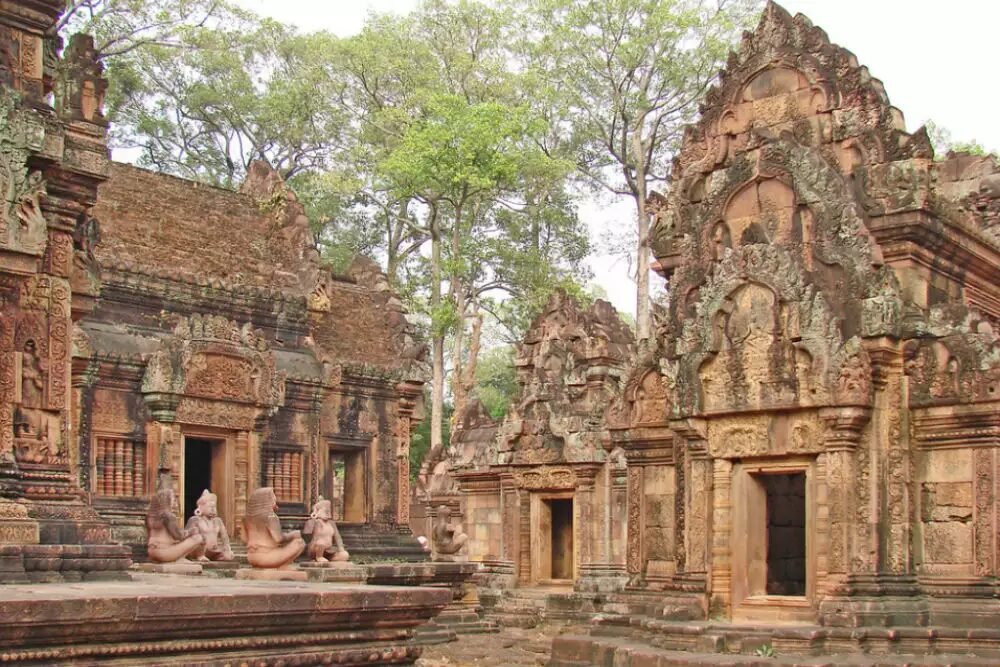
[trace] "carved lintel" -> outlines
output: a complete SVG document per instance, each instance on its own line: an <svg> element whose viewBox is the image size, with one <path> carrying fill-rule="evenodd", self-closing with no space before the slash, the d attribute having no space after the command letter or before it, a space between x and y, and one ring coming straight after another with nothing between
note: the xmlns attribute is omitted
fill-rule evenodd
<svg viewBox="0 0 1000 667"><path fill-rule="evenodd" d="M574 489L579 483L576 471L569 468L555 468L544 466L525 471L517 471L513 473L513 484L519 488L532 490L549 489Z"/></svg>

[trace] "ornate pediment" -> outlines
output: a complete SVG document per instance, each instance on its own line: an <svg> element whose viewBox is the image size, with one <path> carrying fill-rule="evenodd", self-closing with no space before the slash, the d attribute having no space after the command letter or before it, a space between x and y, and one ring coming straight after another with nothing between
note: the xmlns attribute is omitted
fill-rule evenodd
<svg viewBox="0 0 1000 667"><path fill-rule="evenodd" d="M183 398L229 403L274 409L284 404L285 372L276 370L269 343L262 332L253 329L250 323L241 324L220 316L193 316L179 321L172 336L163 341L160 348L149 358L141 389L149 402L175 406Z"/></svg>

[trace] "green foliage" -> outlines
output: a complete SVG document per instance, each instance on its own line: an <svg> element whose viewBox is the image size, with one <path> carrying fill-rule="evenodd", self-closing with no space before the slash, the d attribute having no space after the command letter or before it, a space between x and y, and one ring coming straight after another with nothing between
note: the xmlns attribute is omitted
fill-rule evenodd
<svg viewBox="0 0 1000 667"><path fill-rule="evenodd" d="M933 146L936 160L944 160L950 152L961 153L966 153L977 156L985 156L991 153L980 143L974 139L965 142L955 141L951 132L946 128L937 124L932 120L928 120L924 125Z"/></svg>
<svg viewBox="0 0 1000 667"><path fill-rule="evenodd" d="M772 658L777 656L772 646L768 645L762 645L755 650L754 655L758 657L765 657Z"/></svg>
<svg viewBox="0 0 1000 667"><path fill-rule="evenodd" d="M514 348L510 346L498 346L485 351L481 354L476 370L476 394L488 414L495 419L500 419L505 416L516 394L518 386L514 363Z"/></svg>
<svg viewBox="0 0 1000 667"><path fill-rule="evenodd" d="M424 418L412 433L409 452L410 470L410 483L415 483L422 463L431 446L430 430L431 426L431 419ZM443 430L443 444L446 451L450 442L451 419L452 409L449 404L445 404L442 426ZM425 394L425 404L429 405L429 389Z"/></svg>

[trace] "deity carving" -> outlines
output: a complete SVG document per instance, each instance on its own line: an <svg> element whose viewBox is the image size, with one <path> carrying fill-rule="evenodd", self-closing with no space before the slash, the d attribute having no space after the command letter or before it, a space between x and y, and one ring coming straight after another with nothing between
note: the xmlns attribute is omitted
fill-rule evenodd
<svg viewBox="0 0 1000 667"><path fill-rule="evenodd" d="M160 563L187 562L187 556L194 554L197 550L205 548L206 541L204 535L194 530L181 530L175 513L177 503L174 491L170 488L163 488L152 497L147 512L145 521L147 533L147 553L150 561Z"/></svg>
<svg viewBox="0 0 1000 667"><path fill-rule="evenodd" d="M186 527L189 534L201 534L204 538L204 543L197 548L192 554L199 561L230 561L235 558L230 546L229 537L224 523L217 513L217 496L206 489L197 501L197 507L194 512Z"/></svg>
<svg viewBox="0 0 1000 667"><path fill-rule="evenodd" d="M21 400L15 412L14 421L15 446L18 459L31 463L39 463L58 455L58 449L50 436L48 425L48 416L44 410L44 393L47 376L47 364L39 355L35 341L29 338L24 344L21 356Z"/></svg>
<svg viewBox="0 0 1000 667"><path fill-rule="evenodd" d="M463 531L460 525L451 523L451 511L448 506L442 505L438 509L432 532L432 542L436 560L445 561L454 560L454 556L460 552L469 538Z"/></svg>
<svg viewBox="0 0 1000 667"><path fill-rule="evenodd" d="M349 560L349 554L346 550L332 515L332 506L331 501L320 497L314 505L310 518L304 526L302 533L307 536L311 536L307 549L307 556L316 563L339 562L345 562Z"/></svg>
<svg viewBox="0 0 1000 667"><path fill-rule="evenodd" d="M244 527L247 538L248 561L254 568L271 569L289 569L290 564L304 551L306 544L298 530L286 532L282 532L279 518L276 513L277 500L272 487L257 488L251 495L247 507L247 514L244 520Z"/></svg>

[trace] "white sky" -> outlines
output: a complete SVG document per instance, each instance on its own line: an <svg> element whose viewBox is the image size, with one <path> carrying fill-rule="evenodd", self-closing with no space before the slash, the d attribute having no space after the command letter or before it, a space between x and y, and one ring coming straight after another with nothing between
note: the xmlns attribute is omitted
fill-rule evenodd
<svg viewBox="0 0 1000 667"><path fill-rule="evenodd" d="M909 130L914 130L928 118L951 131L955 141L977 140L990 150L1000 150L1000 123L995 119L1000 108L1000 88L996 84L996 41L1000 35L1000 3L995 0L871 0L784 0L783 6L790 11L804 13L834 41L855 53L862 64L867 65L873 76L882 80L893 104L904 112ZM308 30L327 29L343 36L359 31L369 11L406 13L417 5L417 0L237 0L240 5ZM618 310L635 313L635 284L627 278L625 264L608 257L595 257L592 261L595 282L603 287ZM633 225L630 206L594 205L580 211L598 239L605 228Z"/></svg>

